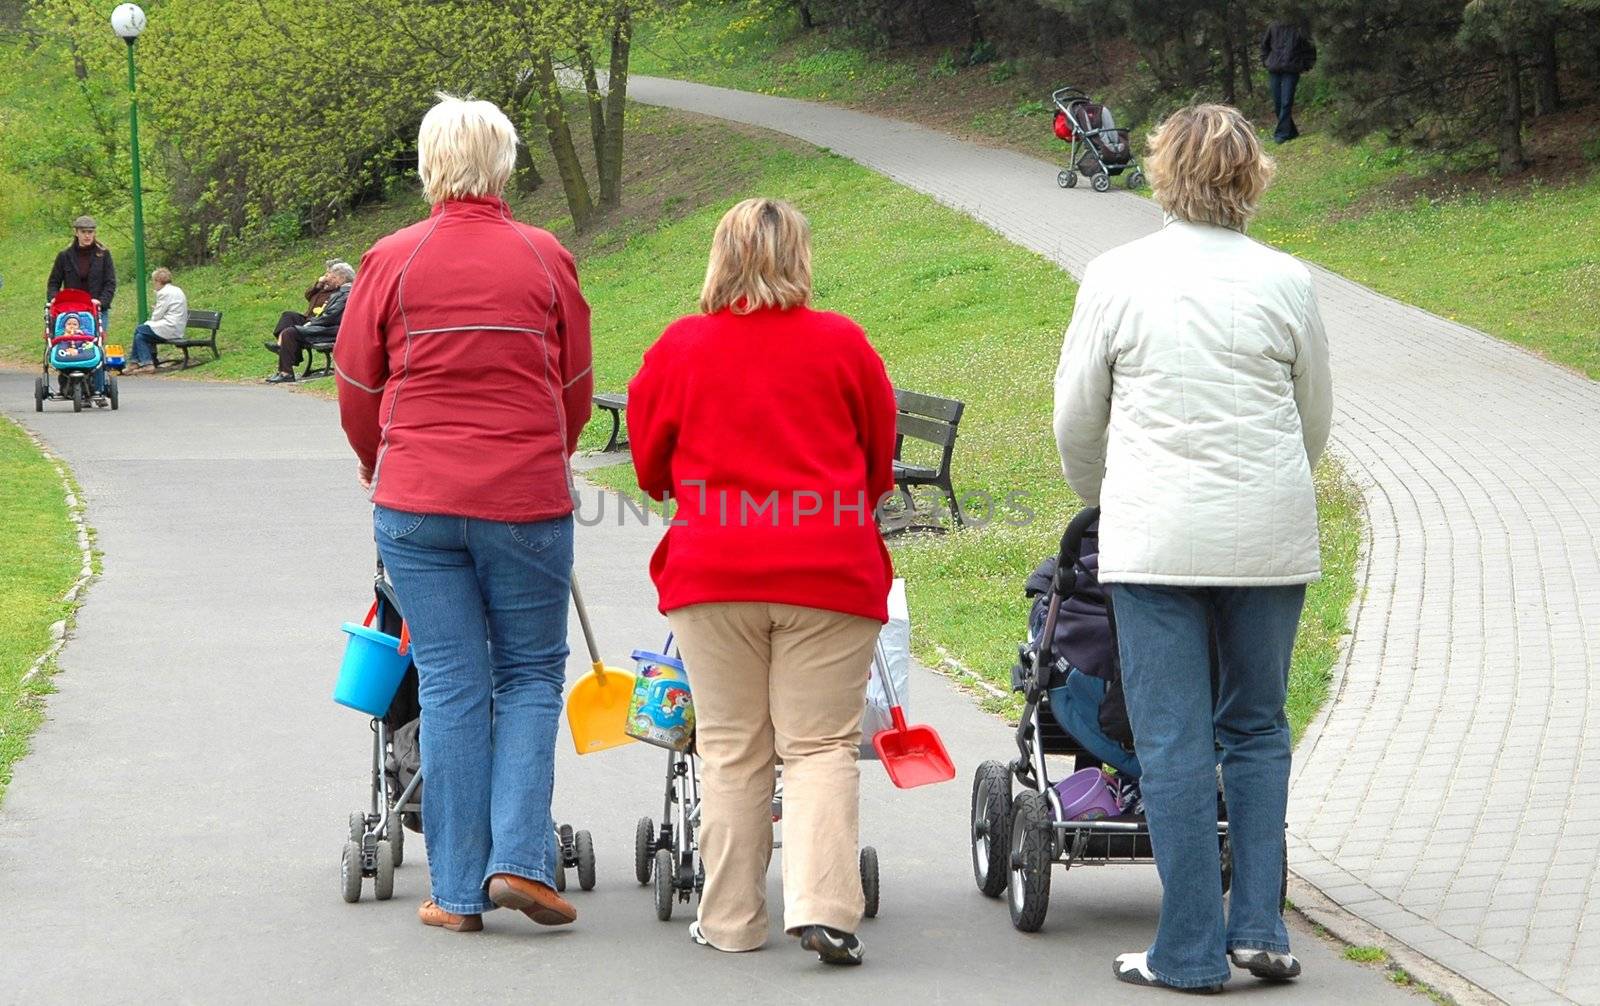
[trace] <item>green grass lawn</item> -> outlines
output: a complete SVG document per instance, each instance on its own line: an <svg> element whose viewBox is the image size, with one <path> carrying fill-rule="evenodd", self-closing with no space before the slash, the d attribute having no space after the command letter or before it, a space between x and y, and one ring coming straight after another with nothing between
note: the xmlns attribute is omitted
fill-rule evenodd
<svg viewBox="0 0 1600 1006"><path fill-rule="evenodd" d="M1315 105L1301 115L1304 139L1273 149L1281 170L1251 233L1260 238L1391 296L1511 341L1594 378L1600 377L1600 336L1593 321L1600 311L1600 178L1592 158L1577 169L1555 173L1557 184L1496 184L1493 178L1460 175L1461 164L1376 140L1347 146L1320 134ZM1069 68L1004 62L976 67L959 66L947 50L863 51L843 36L801 31L791 11L761 17L742 4L704 6L678 29L645 33L636 58L637 70L791 97L838 103L920 122L996 145L1056 158L1063 148L1050 136L1044 102L1052 83ZM1086 86L1114 104L1140 86L1137 74L1109 68L1118 79L1104 87L1082 78L1089 68L1079 65L1071 82ZM1600 152L1600 121L1566 116L1551 131L1579 131L1567 145ZM1562 138L1535 133L1530 140L1533 151ZM1305 96L1315 102L1317 80L1312 77ZM1041 199L1052 181L1041 177Z"/></svg>
<svg viewBox="0 0 1600 1006"><path fill-rule="evenodd" d="M1002 499L1020 489L1036 519L1021 527L997 521L978 531L899 540L894 547L897 570L907 578L917 653L932 666L953 661L991 683L1009 685L1009 668L1027 620L1021 582L1040 559L1051 552L1078 502L1060 477L1051 432L1052 379L1074 292L1072 280L1043 258L1017 248L969 219L836 156L797 151L770 158L760 176L726 194L725 200L630 242L624 249L585 262L585 288L596 311L596 386L610 391L624 388L642 353L671 319L693 310L711 233L726 201L756 193L779 194L803 207L814 227L817 306L850 314L865 327L898 385L966 401L955 466L959 491ZM1322 702L1352 596L1360 537L1360 499L1331 465L1319 474L1328 578L1312 590L1294 666L1291 711L1297 735ZM631 466L622 465L590 473L602 485L634 493ZM986 703L1003 712L1006 702Z"/></svg>
<svg viewBox="0 0 1600 1006"><path fill-rule="evenodd" d="M4 534L0 534L0 799L10 781L12 765L27 751L28 737L43 718L43 697L51 690L47 674L23 684L21 679L50 642L49 626L69 616L71 606L61 599L75 580L81 564L74 527L67 512L61 482L52 463L42 457L27 436L11 422L0 420L0 512L5 513Z"/></svg>

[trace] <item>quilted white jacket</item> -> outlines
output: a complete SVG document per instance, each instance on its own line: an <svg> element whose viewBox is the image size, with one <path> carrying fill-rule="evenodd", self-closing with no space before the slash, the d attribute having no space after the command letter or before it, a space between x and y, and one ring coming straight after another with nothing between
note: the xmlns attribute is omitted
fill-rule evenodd
<svg viewBox="0 0 1600 1006"><path fill-rule="evenodd" d="M1319 541L1312 470L1329 437L1332 401L1328 348L1307 267L1226 228L1170 220L1162 231L1102 254L1085 271L1056 376L1054 426L1066 478L1087 503L1101 505L1100 574L1101 581L1188 586L1259 586L1304 583L1320 577Z"/></svg>

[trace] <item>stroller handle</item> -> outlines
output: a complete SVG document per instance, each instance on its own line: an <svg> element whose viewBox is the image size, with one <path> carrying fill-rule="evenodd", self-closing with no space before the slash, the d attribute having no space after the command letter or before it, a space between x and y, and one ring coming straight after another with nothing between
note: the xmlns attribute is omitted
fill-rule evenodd
<svg viewBox="0 0 1600 1006"><path fill-rule="evenodd" d="M1065 98L1074 97L1087 99L1088 95L1081 89L1069 86L1055 90L1052 94L1052 101L1059 102Z"/></svg>
<svg viewBox="0 0 1600 1006"><path fill-rule="evenodd" d="M1057 566L1055 592L1058 596L1064 594L1071 585L1071 580L1062 578L1075 576L1073 572L1079 558L1083 539L1089 529L1099 518L1101 512L1099 506L1091 506L1083 509L1072 519L1062 537Z"/></svg>

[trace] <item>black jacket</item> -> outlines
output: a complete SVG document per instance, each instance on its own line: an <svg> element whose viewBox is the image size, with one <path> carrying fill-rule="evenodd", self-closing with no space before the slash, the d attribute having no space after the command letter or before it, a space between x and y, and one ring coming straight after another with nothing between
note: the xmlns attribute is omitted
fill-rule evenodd
<svg viewBox="0 0 1600 1006"><path fill-rule="evenodd" d="M87 277L81 274L78 267L77 243L75 239L70 246L58 254L50 274L47 289L47 300L52 300L61 289L85 290L92 298L99 300L103 311L109 312L117 287L117 279L112 255L105 246L97 242L90 248L90 264Z"/></svg>
<svg viewBox="0 0 1600 1006"><path fill-rule="evenodd" d="M330 295L321 313L296 329L301 336L321 336L336 335L341 323L343 313L352 284L346 282Z"/></svg>
<svg viewBox="0 0 1600 1006"><path fill-rule="evenodd" d="M1316 62L1317 50L1309 35L1304 32L1299 25L1287 22L1273 22L1261 41L1261 59L1267 71L1277 73L1303 73L1312 69Z"/></svg>

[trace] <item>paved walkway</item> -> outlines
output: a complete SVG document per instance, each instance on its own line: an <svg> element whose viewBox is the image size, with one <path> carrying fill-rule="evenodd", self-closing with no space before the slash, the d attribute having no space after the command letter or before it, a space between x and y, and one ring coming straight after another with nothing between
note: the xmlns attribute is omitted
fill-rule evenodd
<svg viewBox="0 0 1600 1006"><path fill-rule="evenodd" d="M328 700L343 641L336 623L360 615L371 598L371 520L331 403L277 389L150 378L126 379L121 412L31 411L31 375L0 374L0 409L25 422L69 462L78 477L105 563L63 656L47 720L0 808L0 1003L512 1002L603 1004L663 999L713 1003L888 1002L1015 1003L1021 990L1072 988L1084 1001L1150 1003L1150 994L1113 981L1113 954L1142 946L1154 928L1160 889L1150 866L1057 871L1052 913L1041 935L1026 937L1011 930L1003 904L983 898L972 883L967 838L970 773L981 759L1006 755L1011 731L940 677L917 670L910 700L917 719L937 723L963 774L956 784L895 792L877 765L864 765L863 834L882 855L882 915L864 927L869 963L850 975L822 967L782 937L778 912L769 951L725 956L688 943L686 906L668 926L655 920L650 893L631 878L634 821L660 812L664 754L642 744L578 760L564 731L558 749L557 815L595 833L599 887L572 895L581 919L573 929L539 930L520 917L494 912L476 937L421 928L413 912L428 890L421 842L411 836L392 902L346 905L339 899L337 863L348 813L366 798L367 720ZM607 662L625 665L631 648L658 645L665 634L645 562L662 528L618 523L613 499L601 524L578 531L579 570ZM1301 928L1294 936L1308 973L1290 994L1295 1003L1405 1003L1418 1001ZM1241 978L1229 994L1282 1003L1285 993ZM576 652L568 674L588 669Z"/></svg>
<svg viewBox="0 0 1600 1006"><path fill-rule="evenodd" d="M1600 450L1600 386L1482 334L1405 305L1318 269L1318 295L1333 345L1338 399L1335 446L1365 493L1371 541L1353 647L1327 714L1299 749L1291 805L1291 868L1349 910L1510 1002L1600 1001L1600 734ZM1159 227L1155 204L1128 194L1056 189L1056 166L1012 152L985 148L913 125L824 106L659 79L631 79L630 98L786 132L832 150L936 198L1078 274L1094 255Z"/></svg>

